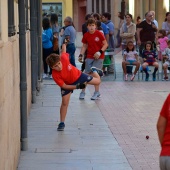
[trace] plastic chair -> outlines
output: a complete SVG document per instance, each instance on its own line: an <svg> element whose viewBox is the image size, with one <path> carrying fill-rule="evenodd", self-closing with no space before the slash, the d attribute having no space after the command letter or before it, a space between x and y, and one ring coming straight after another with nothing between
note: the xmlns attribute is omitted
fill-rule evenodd
<svg viewBox="0 0 170 170"><path fill-rule="evenodd" d="M103 66L106 70L105 69L106 73L107 76L108 72L107 70L110 65L113 65L113 70L114 68L113 75L113 80L117 79L116 78L116 71L115 62L114 53L114 49L107 49L104 54L105 56L104 63L103 61ZM112 59L112 63L111 61Z"/></svg>

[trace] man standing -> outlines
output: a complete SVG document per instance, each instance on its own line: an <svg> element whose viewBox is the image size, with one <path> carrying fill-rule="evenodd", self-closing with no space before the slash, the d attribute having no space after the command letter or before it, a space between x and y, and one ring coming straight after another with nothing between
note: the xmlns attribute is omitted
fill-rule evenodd
<svg viewBox="0 0 170 170"><path fill-rule="evenodd" d="M150 41L155 44L155 33L157 32L157 28L153 21L152 20L153 16L152 18L152 14L151 12L147 12L145 15L145 20L140 23L137 29L137 43L140 47L139 48L140 57L142 55L142 51L146 42L149 41Z"/></svg>
<svg viewBox="0 0 170 170"><path fill-rule="evenodd" d="M108 12L106 12L102 14L102 20L106 25L108 28L109 32L109 36L108 47L112 49L116 48L115 47L114 40L114 25L112 21L111 20L111 14ZM113 65L113 61L112 56L109 56L111 61L111 63L108 68L108 72L111 73L115 72L114 71Z"/></svg>
<svg viewBox="0 0 170 170"><path fill-rule="evenodd" d="M69 44L68 42L66 52L69 53L70 63L74 66L76 66L75 61L75 55L74 55L76 50L75 43L76 35L76 31L73 25L73 21L71 17L67 16L64 21L64 26L65 24L64 30L64 34L62 36L62 40L66 39L67 37L69 40Z"/></svg>
<svg viewBox="0 0 170 170"><path fill-rule="evenodd" d="M109 30L109 42L108 45L109 43L109 48L113 48L114 50L114 25L112 21L111 20L111 14L108 12L106 12L102 14L102 21L105 23Z"/></svg>

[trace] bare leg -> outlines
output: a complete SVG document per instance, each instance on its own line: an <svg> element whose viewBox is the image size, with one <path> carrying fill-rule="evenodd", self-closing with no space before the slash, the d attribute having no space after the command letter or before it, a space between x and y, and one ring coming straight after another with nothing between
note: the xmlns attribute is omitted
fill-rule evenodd
<svg viewBox="0 0 170 170"><path fill-rule="evenodd" d="M60 109L60 122L64 122L66 117L67 111L68 106L71 94L71 91L70 93L62 97L62 101Z"/></svg>
<svg viewBox="0 0 170 170"><path fill-rule="evenodd" d="M122 63L122 68L125 75L127 74L126 66L126 62L124 60Z"/></svg>
<svg viewBox="0 0 170 170"><path fill-rule="evenodd" d="M138 70L139 70L140 64L139 62L135 62L134 65L136 65L134 73L135 76Z"/></svg>

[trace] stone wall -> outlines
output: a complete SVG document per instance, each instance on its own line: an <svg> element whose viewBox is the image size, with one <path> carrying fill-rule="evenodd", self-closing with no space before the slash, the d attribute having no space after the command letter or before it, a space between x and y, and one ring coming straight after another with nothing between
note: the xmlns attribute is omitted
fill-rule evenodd
<svg viewBox="0 0 170 170"><path fill-rule="evenodd" d="M19 44L19 40L18 35L12 37L6 42L0 41L0 56L1 60L0 65L1 74L0 75L0 170L16 170L20 153L20 73ZM29 53L30 47L27 50L27 69L28 91L28 107L27 109L29 114L29 110L31 103L31 71L30 73L31 68L30 51ZM27 47L29 47L29 40L27 35Z"/></svg>

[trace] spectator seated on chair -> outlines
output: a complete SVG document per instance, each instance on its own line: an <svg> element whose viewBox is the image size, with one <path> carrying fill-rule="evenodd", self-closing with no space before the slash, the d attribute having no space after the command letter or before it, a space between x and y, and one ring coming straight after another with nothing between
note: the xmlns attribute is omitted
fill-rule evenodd
<svg viewBox="0 0 170 170"><path fill-rule="evenodd" d="M145 48L142 53L142 57L144 62L142 65L142 67L143 71L147 74L146 75L145 81L148 81L149 79L149 75L148 71L147 66L153 66L155 67L153 73L152 72L153 81L157 80L156 79L156 73L158 70L159 65L156 59L157 58L157 54L155 50L153 50L152 43L151 41L147 41L145 45Z"/></svg>
<svg viewBox="0 0 170 170"><path fill-rule="evenodd" d="M124 76L124 80L126 81L128 80L127 67L125 66L130 65L135 65L136 67L134 71L134 73L132 73L131 80L132 81L133 81L138 70L139 70L140 64L138 60L138 55L136 51L134 49L135 47L132 41L129 41L127 44L126 51L124 51L123 61L122 62L122 66L125 78Z"/></svg>
<svg viewBox="0 0 170 170"><path fill-rule="evenodd" d="M164 78L161 80L165 81L164 80L168 81L169 79L167 73L168 68L170 65L170 40L168 40L168 48L166 48L162 54L163 58L163 66Z"/></svg>

